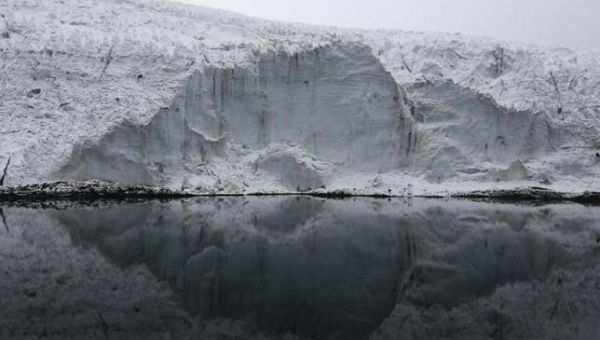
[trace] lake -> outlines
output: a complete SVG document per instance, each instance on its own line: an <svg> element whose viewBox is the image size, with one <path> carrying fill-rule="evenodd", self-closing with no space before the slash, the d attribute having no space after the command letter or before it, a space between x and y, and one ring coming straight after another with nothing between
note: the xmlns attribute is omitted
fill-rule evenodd
<svg viewBox="0 0 600 340"><path fill-rule="evenodd" d="M137 201L20 202L0 204L0 338L201 339L547 339L594 339L600 337L600 207L571 204L517 204L452 200L356 198L330 199L301 196L233 197Z"/></svg>

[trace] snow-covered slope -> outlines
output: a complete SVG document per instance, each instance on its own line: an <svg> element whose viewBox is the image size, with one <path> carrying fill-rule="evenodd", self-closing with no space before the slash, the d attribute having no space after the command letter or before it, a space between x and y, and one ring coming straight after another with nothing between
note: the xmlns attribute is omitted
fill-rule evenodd
<svg viewBox="0 0 600 340"><path fill-rule="evenodd" d="M0 2L0 171L11 158L4 184L9 186L63 180L102 180L131 185L157 186L200 193L317 192L340 190L358 194L425 194L544 185L558 191L600 190L596 180L600 161L598 133L600 112L600 52L542 48L450 34L352 30L279 23L250 18L228 12L158 1L4 0Z"/></svg>

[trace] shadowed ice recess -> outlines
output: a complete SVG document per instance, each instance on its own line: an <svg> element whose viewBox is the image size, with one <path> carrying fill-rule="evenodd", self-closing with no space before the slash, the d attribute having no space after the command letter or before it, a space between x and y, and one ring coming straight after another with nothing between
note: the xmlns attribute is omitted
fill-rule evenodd
<svg viewBox="0 0 600 340"><path fill-rule="evenodd" d="M333 200L305 197L230 197L122 203L99 202L11 205L0 207L5 218L0 233L0 337L109 338L228 338L401 339L509 339L596 338L600 333L600 278L597 258L600 239L600 208L575 205L523 206L462 201L353 199Z"/></svg>

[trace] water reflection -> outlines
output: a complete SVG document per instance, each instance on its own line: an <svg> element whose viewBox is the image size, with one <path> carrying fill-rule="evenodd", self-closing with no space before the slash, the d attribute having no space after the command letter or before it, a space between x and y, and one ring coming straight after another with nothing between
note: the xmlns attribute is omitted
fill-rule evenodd
<svg viewBox="0 0 600 340"><path fill-rule="evenodd" d="M231 197L105 205L93 208L79 206L43 211L43 221L52 221L67 231L71 244L92 251L96 249L111 262L128 272L144 264L157 280L166 282L185 312L202 320L238 320L247 325L238 335L243 338L259 334L277 337L287 333L316 339L415 338L498 338L596 334L600 300L591 288L598 283L595 260L600 209L573 205L537 207L449 201L352 199L348 200L330 200L302 197L238 198ZM41 213L36 210L9 207L4 209L11 226L31 223L28 213ZM525 297L544 302L537 305L515 308ZM205 335L206 323L188 331L197 335ZM591 276L585 283L576 277ZM568 333L553 332L557 327ZM573 331L564 325L576 325Z"/></svg>
<svg viewBox="0 0 600 340"><path fill-rule="evenodd" d="M204 318L222 317L247 320L265 332L290 332L321 339L335 336L347 339L367 337L393 309L397 295L397 285L402 272L410 261L410 251L406 249L405 229L395 220L371 215L368 210L344 213L337 211L324 212L325 201L310 198L199 200L192 204L180 202L158 205L150 203L131 207L119 207L106 209L58 212L54 214L69 230L76 244L96 246L113 261L123 266L144 262L159 279L168 281L171 287L180 294L187 310Z"/></svg>

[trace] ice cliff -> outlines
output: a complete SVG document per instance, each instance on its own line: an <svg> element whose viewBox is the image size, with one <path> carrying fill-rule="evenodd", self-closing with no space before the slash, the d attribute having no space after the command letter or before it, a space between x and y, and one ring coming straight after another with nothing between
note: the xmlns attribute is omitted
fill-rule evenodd
<svg viewBox="0 0 600 340"><path fill-rule="evenodd" d="M0 65L0 168L9 162L4 186L67 180L100 180L128 185L143 185L202 193L346 192L356 194L421 195L536 186L564 192L600 190L597 182L600 146L598 135L600 108L600 53L539 47L450 34L352 30L270 22L216 10L157 1L25 1L7 0L0 2Z"/></svg>

